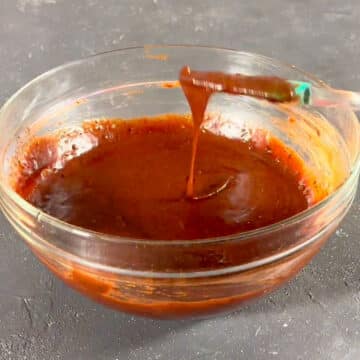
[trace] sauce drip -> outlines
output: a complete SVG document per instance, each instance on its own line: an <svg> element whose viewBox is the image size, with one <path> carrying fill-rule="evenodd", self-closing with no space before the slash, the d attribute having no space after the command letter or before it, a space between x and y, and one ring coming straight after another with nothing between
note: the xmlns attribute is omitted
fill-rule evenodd
<svg viewBox="0 0 360 360"><path fill-rule="evenodd" d="M255 76L248 76L240 74L228 74L221 72L192 71L188 65L181 69L179 76L179 81L189 104L192 114L194 130L189 174L186 191L186 196L195 200L214 195L223 190L229 182L230 178L214 192L206 195L199 196L195 196L194 191L195 170L196 156L199 139L201 125L203 121L205 112L210 96L215 92L224 92L236 95L245 95L274 101L289 102L296 99L296 95L291 84L284 80L277 77Z"/></svg>

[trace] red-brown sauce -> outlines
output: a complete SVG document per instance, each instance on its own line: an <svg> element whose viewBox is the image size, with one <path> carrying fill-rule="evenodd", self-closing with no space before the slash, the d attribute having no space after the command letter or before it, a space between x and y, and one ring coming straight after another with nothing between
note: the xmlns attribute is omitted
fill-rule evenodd
<svg viewBox="0 0 360 360"><path fill-rule="evenodd" d="M71 136L59 134L35 139L29 146L21 162L22 170L17 182L16 191L29 202L47 213L67 222L104 233L151 239L191 239L227 235L268 225L295 214L309 207L306 191L299 186L298 168L280 162L265 148L239 140L233 140L204 131L199 135L193 191L201 199L195 200L185 195L193 146L193 125L187 116L169 115L153 119L92 121L84 123L82 132ZM63 153L59 153L61 143Z"/></svg>
<svg viewBox="0 0 360 360"><path fill-rule="evenodd" d="M283 163L266 146L256 146L256 139L247 142L222 137L200 129L209 97L215 91L224 91L232 93L244 92L244 87L250 86L258 95L274 86L291 99L291 89L285 81L268 78L251 79L214 73L193 72L187 66L181 71L179 79L192 111L192 123L187 116L171 115L150 119L89 121L84 123L82 132L60 133L33 139L22 153L15 188L22 197L47 213L69 223L100 232L137 238L154 239L192 239L222 236L253 229L274 223L293 215L307 208L311 203L310 189L298 185L301 178L300 161ZM222 84L221 88L213 85Z"/></svg>

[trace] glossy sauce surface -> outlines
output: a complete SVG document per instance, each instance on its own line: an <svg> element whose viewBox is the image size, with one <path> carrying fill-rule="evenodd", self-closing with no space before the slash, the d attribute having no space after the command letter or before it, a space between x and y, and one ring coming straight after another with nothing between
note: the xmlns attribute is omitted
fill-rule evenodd
<svg viewBox="0 0 360 360"><path fill-rule="evenodd" d="M267 98L269 94L281 96L281 101L291 101L294 95L291 86L285 80L269 77L253 77L212 72L194 71L185 66L179 73L179 81L190 106L192 117L172 115L149 119L88 121L83 124L83 131L71 133L61 132L45 137L34 139L23 152L15 190L29 202L49 214L69 223L99 232L135 238L181 240L224 236L265 226L282 220L307 208L311 204L310 189L299 186L301 178L300 161L284 163L270 151L268 146L256 146L254 139L246 141L230 139L200 130L210 96L217 91ZM291 155L286 160L292 156L290 150L283 150Z"/></svg>
<svg viewBox="0 0 360 360"><path fill-rule="evenodd" d="M33 205L66 222L104 233L147 239L192 239L228 235L272 224L306 209L309 205L309 190L299 186L299 169L295 163L285 163L274 157L269 149L252 141L232 140L203 130L199 136L194 181L194 192L200 199L194 200L185 195L189 172L189 162L192 154L193 126L188 116L169 115L152 119L91 121L83 123L83 131L70 135L61 133L34 139L23 154L20 175L17 180L16 191ZM219 189L223 184L227 185L213 196L205 196Z"/></svg>

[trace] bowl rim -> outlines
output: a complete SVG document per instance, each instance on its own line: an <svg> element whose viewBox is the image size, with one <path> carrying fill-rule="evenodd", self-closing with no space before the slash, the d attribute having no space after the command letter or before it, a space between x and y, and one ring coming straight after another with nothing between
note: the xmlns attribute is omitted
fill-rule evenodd
<svg viewBox="0 0 360 360"><path fill-rule="evenodd" d="M352 185L356 180L360 170L360 149L358 149L358 153L347 178L335 191L311 207L281 221L255 229L225 236L186 240L164 240L133 238L107 234L91 230L65 222L50 215L35 207L24 199L12 189L10 185L6 184L0 178L0 197L6 196L27 213L39 221L44 222L60 230L68 232L81 237L87 238L91 237L97 240L113 243L122 243L149 245L171 245L212 244L222 242L248 240L257 236L277 231L286 227L300 222L308 218L331 202L338 196L344 196ZM280 66L299 73L310 79L319 86L324 87L330 86L316 77L316 76L285 62L280 61L274 58L255 53L228 48L203 45L174 44L164 45L152 45L135 46L111 50L93 54L76 60L70 61L55 67L39 75L27 83L14 93L4 104L0 109L0 122L2 114L23 91L39 82L45 78L49 77L61 70L83 63L93 58L107 56L116 53L125 53L128 51L147 51L152 48L165 48L201 49L213 51L221 51L246 56L255 60L260 60ZM355 113L354 118L357 120Z"/></svg>

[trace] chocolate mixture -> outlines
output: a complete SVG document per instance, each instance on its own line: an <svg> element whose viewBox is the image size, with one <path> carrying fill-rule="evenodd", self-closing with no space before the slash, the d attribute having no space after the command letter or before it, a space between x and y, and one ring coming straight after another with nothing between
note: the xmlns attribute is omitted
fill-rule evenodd
<svg viewBox="0 0 360 360"><path fill-rule="evenodd" d="M149 119L139 119L130 121L114 120L91 121L83 123L83 132L70 135L58 134L34 139L23 153L20 175L17 180L16 191L29 202L51 215L72 224L100 232L137 238L154 239L191 239L221 236L253 229L274 223L300 212L310 206L304 188L299 187L299 169L280 162L265 147L255 146L253 141L247 142L225 138L200 129L209 97L215 91L237 92L239 76L223 78L219 73L192 72L186 67L180 73L180 80L192 111L193 124L188 116L170 115ZM259 87L275 83L291 98L290 87L278 80L264 82L260 78ZM196 81L204 78L208 80L204 85ZM224 79L222 89L212 85L221 83Z"/></svg>

